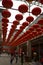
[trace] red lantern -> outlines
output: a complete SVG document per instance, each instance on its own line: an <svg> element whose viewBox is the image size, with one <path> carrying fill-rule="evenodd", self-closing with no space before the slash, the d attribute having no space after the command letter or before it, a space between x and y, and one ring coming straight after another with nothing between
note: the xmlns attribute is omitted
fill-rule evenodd
<svg viewBox="0 0 43 65"><path fill-rule="evenodd" d="M35 30L39 32L43 30L41 28L37 28L37 29Z"/></svg>
<svg viewBox="0 0 43 65"><path fill-rule="evenodd" d="M34 37L38 35L38 32L36 31L31 32L33 33Z"/></svg>
<svg viewBox="0 0 43 65"><path fill-rule="evenodd" d="M25 22L21 25L26 26L30 25L29 24L28 22Z"/></svg>
<svg viewBox="0 0 43 65"><path fill-rule="evenodd" d="M23 15L22 14L18 14L15 16L16 20L20 20L19 21L23 19Z"/></svg>
<svg viewBox="0 0 43 65"><path fill-rule="evenodd" d="M39 7L35 7L32 11L32 14L36 16L40 14L41 13L41 9Z"/></svg>
<svg viewBox="0 0 43 65"><path fill-rule="evenodd" d="M32 26L36 29L40 27L39 24L35 24Z"/></svg>
<svg viewBox="0 0 43 65"><path fill-rule="evenodd" d="M28 16L26 19L26 21L30 22L29 23L33 21L35 19L31 16Z"/></svg>
<svg viewBox="0 0 43 65"><path fill-rule="evenodd" d="M39 34L37 35L41 35L43 32L41 31L37 33Z"/></svg>
<svg viewBox="0 0 43 65"><path fill-rule="evenodd" d="M26 1L30 3L34 0L26 0Z"/></svg>
<svg viewBox="0 0 43 65"><path fill-rule="evenodd" d="M2 26L7 27L9 25L7 24L2 23Z"/></svg>
<svg viewBox="0 0 43 65"><path fill-rule="evenodd" d="M22 13L24 13L28 11L28 6L24 4L21 4L18 8L18 10Z"/></svg>
<svg viewBox="0 0 43 65"><path fill-rule="evenodd" d="M7 8L11 8L13 5L13 4L12 0L2 0L2 3L3 7Z"/></svg>
<svg viewBox="0 0 43 65"><path fill-rule="evenodd" d="M13 22L14 25L18 25L20 23L16 20L14 21Z"/></svg>
<svg viewBox="0 0 43 65"><path fill-rule="evenodd" d="M42 4L43 4L43 0L37 0Z"/></svg>
<svg viewBox="0 0 43 65"><path fill-rule="evenodd" d="M7 10L3 10L2 12L2 16L6 18L10 17L11 15L11 13Z"/></svg>
<svg viewBox="0 0 43 65"><path fill-rule="evenodd" d="M26 28L24 26L20 26L20 29L24 30L22 29Z"/></svg>
<svg viewBox="0 0 43 65"><path fill-rule="evenodd" d="M40 19L38 22L38 24L43 25L43 19Z"/></svg>
<svg viewBox="0 0 43 65"><path fill-rule="evenodd" d="M30 29L29 29L31 32L35 30L34 27L30 27Z"/></svg>
<svg viewBox="0 0 43 65"><path fill-rule="evenodd" d="M4 23L8 23L10 21L6 18L2 18L2 22Z"/></svg>

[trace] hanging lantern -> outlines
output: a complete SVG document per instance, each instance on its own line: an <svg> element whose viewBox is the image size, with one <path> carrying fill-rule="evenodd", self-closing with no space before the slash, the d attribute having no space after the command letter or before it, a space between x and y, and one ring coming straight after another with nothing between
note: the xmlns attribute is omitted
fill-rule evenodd
<svg viewBox="0 0 43 65"><path fill-rule="evenodd" d="M35 24L32 26L36 29L40 27L39 24Z"/></svg>
<svg viewBox="0 0 43 65"><path fill-rule="evenodd" d="M43 19L40 19L38 22L38 24L43 25Z"/></svg>
<svg viewBox="0 0 43 65"><path fill-rule="evenodd" d="M30 27L29 29L31 32L35 30L34 27Z"/></svg>
<svg viewBox="0 0 43 65"><path fill-rule="evenodd" d="M33 33L34 37L38 35L38 32L36 31L31 32Z"/></svg>
<svg viewBox="0 0 43 65"><path fill-rule="evenodd" d="M16 20L14 21L13 22L14 25L18 25L19 23L20 22Z"/></svg>
<svg viewBox="0 0 43 65"><path fill-rule="evenodd" d="M24 4L21 4L18 8L18 10L22 13L26 13L28 10L28 6Z"/></svg>
<svg viewBox="0 0 43 65"><path fill-rule="evenodd" d="M31 16L28 16L26 19L26 21L30 22L29 23L33 21L35 19Z"/></svg>
<svg viewBox="0 0 43 65"><path fill-rule="evenodd" d="M18 14L15 16L16 20L20 20L19 21L23 19L23 15L22 14Z"/></svg>
<svg viewBox="0 0 43 65"><path fill-rule="evenodd" d="M36 16L37 16L41 13L41 9L39 7L35 7L34 9L33 7L32 14Z"/></svg>
<svg viewBox="0 0 43 65"><path fill-rule="evenodd" d="M30 24L27 22L23 22L22 26L23 25L24 26L28 26Z"/></svg>
<svg viewBox="0 0 43 65"><path fill-rule="evenodd" d="M35 30L39 32L43 30L41 28L37 28L37 29Z"/></svg>
<svg viewBox="0 0 43 65"><path fill-rule="evenodd" d="M42 4L43 4L43 0L37 0Z"/></svg>
<svg viewBox="0 0 43 65"><path fill-rule="evenodd" d="M26 0L26 1L30 3L34 0Z"/></svg>
<svg viewBox="0 0 43 65"><path fill-rule="evenodd" d="M24 26L20 26L20 29L24 30L22 29L26 28Z"/></svg>
<svg viewBox="0 0 43 65"><path fill-rule="evenodd" d="M2 23L2 26L7 27L9 25L7 24Z"/></svg>
<svg viewBox="0 0 43 65"><path fill-rule="evenodd" d="M39 34L37 35L41 35L43 32L41 31L37 33Z"/></svg>
<svg viewBox="0 0 43 65"><path fill-rule="evenodd" d="M2 22L4 23L8 23L10 21L6 18L2 18Z"/></svg>
<svg viewBox="0 0 43 65"><path fill-rule="evenodd" d="M3 10L2 12L2 16L6 18L10 17L11 15L11 13L7 10Z"/></svg>
<svg viewBox="0 0 43 65"><path fill-rule="evenodd" d="M3 7L7 8L11 8L13 5L13 4L12 0L2 0L2 3Z"/></svg>

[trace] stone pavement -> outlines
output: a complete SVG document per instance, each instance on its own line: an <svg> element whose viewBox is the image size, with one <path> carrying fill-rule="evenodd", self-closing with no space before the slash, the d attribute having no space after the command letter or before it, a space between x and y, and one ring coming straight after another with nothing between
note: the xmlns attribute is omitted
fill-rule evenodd
<svg viewBox="0 0 43 65"><path fill-rule="evenodd" d="M9 56L6 54L1 54L0 59L0 65L11 65L10 62L10 56ZM15 63L15 59L14 58L13 63L12 65L21 65L20 60L19 58L18 63ZM28 63L24 63L23 65L30 65Z"/></svg>

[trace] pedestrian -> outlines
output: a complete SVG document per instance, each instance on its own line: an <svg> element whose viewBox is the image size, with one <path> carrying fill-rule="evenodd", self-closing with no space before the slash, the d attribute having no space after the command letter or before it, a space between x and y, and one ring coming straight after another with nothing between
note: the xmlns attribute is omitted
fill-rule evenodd
<svg viewBox="0 0 43 65"><path fill-rule="evenodd" d="M24 52L21 52L21 65L23 65L24 61Z"/></svg>
<svg viewBox="0 0 43 65"><path fill-rule="evenodd" d="M14 59L14 55L12 53L11 56L11 57L10 61L11 65Z"/></svg>
<svg viewBox="0 0 43 65"><path fill-rule="evenodd" d="M18 62L18 53L19 52L15 51L15 55L16 63Z"/></svg>

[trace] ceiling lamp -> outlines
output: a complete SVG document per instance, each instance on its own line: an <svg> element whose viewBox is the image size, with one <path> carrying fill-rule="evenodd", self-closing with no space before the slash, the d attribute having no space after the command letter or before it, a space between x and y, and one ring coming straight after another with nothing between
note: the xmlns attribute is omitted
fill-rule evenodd
<svg viewBox="0 0 43 65"><path fill-rule="evenodd" d="M35 19L31 16L28 16L26 19L26 21L30 22L29 23L33 21Z"/></svg>
<svg viewBox="0 0 43 65"><path fill-rule="evenodd" d="M23 19L23 15L22 14L18 14L15 16L16 20L20 20L19 21Z"/></svg>
<svg viewBox="0 0 43 65"><path fill-rule="evenodd" d="M4 23L8 23L10 21L6 18L2 18L2 22Z"/></svg>
<svg viewBox="0 0 43 65"><path fill-rule="evenodd" d="M37 0L42 4L43 4L43 0Z"/></svg>
<svg viewBox="0 0 43 65"><path fill-rule="evenodd" d="M22 13L26 13L28 10L28 6L24 4L21 4L18 8L18 10Z"/></svg>
<svg viewBox="0 0 43 65"><path fill-rule="evenodd" d="M12 0L2 0L2 3L3 7L7 8L11 8L13 5L13 4Z"/></svg>
<svg viewBox="0 0 43 65"><path fill-rule="evenodd" d="M38 24L43 25L43 19L40 19L38 22Z"/></svg>
<svg viewBox="0 0 43 65"><path fill-rule="evenodd" d="M3 10L2 12L2 16L6 18L10 17L11 15L11 13L7 10Z"/></svg>
<svg viewBox="0 0 43 65"><path fill-rule="evenodd" d="M36 16L37 16L41 13L41 9L39 7L35 7L34 9L33 7L32 14Z"/></svg>

